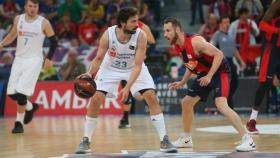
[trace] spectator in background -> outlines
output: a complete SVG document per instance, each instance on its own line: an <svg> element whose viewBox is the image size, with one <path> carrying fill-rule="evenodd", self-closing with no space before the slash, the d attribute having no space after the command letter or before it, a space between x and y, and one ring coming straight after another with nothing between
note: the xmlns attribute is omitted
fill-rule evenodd
<svg viewBox="0 0 280 158"><path fill-rule="evenodd" d="M81 24L80 24L78 32L78 34L81 44L85 44L88 45L86 46L93 45L97 38L98 34L98 29L95 23L93 23L93 18L90 16L89 16L85 18L85 22Z"/></svg>
<svg viewBox="0 0 280 158"><path fill-rule="evenodd" d="M127 4L123 1L125 0L111 0L113 1L108 3L105 16L106 16L106 21L105 19L106 23L108 20L108 22L113 20L116 19L117 15L121 8L125 7ZM113 25L108 25L109 27Z"/></svg>
<svg viewBox="0 0 280 158"><path fill-rule="evenodd" d="M59 74L62 80L67 81L71 81L75 79L78 76L86 72L86 67L83 63L78 60L78 53L76 49L74 48L70 48L68 52L68 55L67 62L63 64L59 72Z"/></svg>
<svg viewBox="0 0 280 158"><path fill-rule="evenodd" d="M147 3L146 4L144 0L131 0L131 2L133 6L133 7L137 8L139 13L138 12L139 20L140 20L146 24L148 24L148 26L151 22L152 19L153 21L153 17L149 11L149 9Z"/></svg>
<svg viewBox="0 0 280 158"><path fill-rule="evenodd" d="M200 16L200 23L203 24L204 24L204 20L202 6L202 0L190 0L191 2L190 8L191 10L191 20L190 24L191 26L195 24L195 20L197 8L198 8Z"/></svg>
<svg viewBox="0 0 280 158"><path fill-rule="evenodd" d="M243 70L246 66L245 62L242 59L237 49L235 41L228 35L228 31L230 24L230 18L227 16L222 16L219 20L219 30L214 34L212 40L211 38L211 43L222 51L228 62L230 66L231 71L230 80L230 89L228 97L228 105L233 109L234 109L233 104L234 106L233 100L232 98L234 94L238 87L238 77L236 65L233 62L233 57L236 57L238 60L240 64L240 69Z"/></svg>
<svg viewBox="0 0 280 158"><path fill-rule="evenodd" d="M39 76L38 80L41 81L55 81L59 80L59 79L56 68L53 66L50 67L46 69L42 69Z"/></svg>
<svg viewBox="0 0 280 158"><path fill-rule="evenodd" d="M87 17L88 16L92 18L92 19L95 23L100 25L104 23L102 21L103 19L105 14L104 12L104 8L102 4L99 4L101 3L97 0L91 0L86 10Z"/></svg>
<svg viewBox="0 0 280 158"><path fill-rule="evenodd" d="M61 17L65 15L65 13L69 13L70 15L70 20L76 24L77 24L84 20L85 12L84 13L85 8L83 4L79 1L81 0L65 0L64 3L63 2L59 8L59 16Z"/></svg>
<svg viewBox="0 0 280 158"><path fill-rule="evenodd" d="M255 45L256 43L256 38L259 34L259 29L255 21L249 18L249 10L246 8L243 8L239 9L239 19L236 20L230 25L229 32L228 32L230 37L234 39L234 40L237 44L240 52L240 54L243 60L248 64L247 60L247 56L248 50L249 45ZM250 63L254 65L256 64L254 63ZM255 68L249 68L253 70Z"/></svg>
<svg viewBox="0 0 280 158"><path fill-rule="evenodd" d="M231 8L230 3L226 0L218 0L215 2L210 4L209 7L208 13L211 14L211 13L215 15L215 16L219 18L220 17L223 15L226 15L230 17L232 16Z"/></svg>
<svg viewBox="0 0 280 158"><path fill-rule="evenodd" d="M254 20L259 21L263 14L264 13L262 4L260 0L238 0L238 1L235 7L235 14L237 18L240 14L239 15L239 10L242 8L247 8L249 11L249 16Z"/></svg>
<svg viewBox="0 0 280 158"><path fill-rule="evenodd" d="M4 21L7 20L12 20L13 17L20 12L21 8L14 2L11 0L4 0L2 4L0 6L0 14Z"/></svg>
<svg viewBox="0 0 280 158"><path fill-rule="evenodd" d="M54 1L56 0L43 0L40 4L40 8L41 14L49 20L54 27L57 24L59 20L58 15L58 6L56 5Z"/></svg>
<svg viewBox="0 0 280 158"><path fill-rule="evenodd" d="M0 93L1 94L0 99L0 116L4 114L4 108L6 95L6 91L9 78L13 61L14 56L10 53L6 53L2 56L0 64L1 62L2 64L0 66L0 84L2 84L2 92L1 92ZM0 88L0 92L1 90Z"/></svg>
<svg viewBox="0 0 280 158"><path fill-rule="evenodd" d="M69 18L70 13L66 12L64 12L64 14L60 20L61 20L57 25L55 30L56 30L57 35L59 39L63 41L64 40L68 41L73 38L77 36L77 25L75 23L71 22L70 17Z"/></svg>
<svg viewBox="0 0 280 158"><path fill-rule="evenodd" d="M0 21L0 39L1 41L4 37L6 33L6 29L3 28L3 24L1 20Z"/></svg>
<svg viewBox="0 0 280 158"><path fill-rule="evenodd" d="M208 17L208 19L207 23L202 25L199 30L198 33L199 34L202 36L209 42L213 35L218 29L219 28L217 22L217 17L213 14L209 14Z"/></svg>

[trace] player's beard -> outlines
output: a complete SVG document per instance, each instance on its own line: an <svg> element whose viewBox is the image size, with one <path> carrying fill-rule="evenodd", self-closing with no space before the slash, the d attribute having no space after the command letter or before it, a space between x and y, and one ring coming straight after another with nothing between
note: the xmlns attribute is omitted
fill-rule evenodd
<svg viewBox="0 0 280 158"><path fill-rule="evenodd" d="M137 27L136 26L133 30L129 30L125 28L127 27L124 28L124 33L127 34L135 34L136 32Z"/></svg>
<svg viewBox="0 0 280 158"><path fill-rule="evenodd" d="M176 32L175 35L173 39L171 41L171 45L174 45L178 39L178 34Z"/></svg>

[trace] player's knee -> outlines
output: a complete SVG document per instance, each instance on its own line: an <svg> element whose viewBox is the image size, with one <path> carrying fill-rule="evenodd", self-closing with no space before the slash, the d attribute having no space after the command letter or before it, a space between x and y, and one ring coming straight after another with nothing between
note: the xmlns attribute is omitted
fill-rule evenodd
<svg viewBox="0 0 280 158"><path fill-rule="evenodd" d="M19 93L17 93L18 97L17 96L17 101L18 105L23 106L27 104L27 96L23 94Z"/></svg>
<svg viewBox="0 0 280 158"><path fill-rule="evenodd" d="M18 99L17 94L10 94L12 95L8 95L12 100L17 101L17 97Z"/></svg>

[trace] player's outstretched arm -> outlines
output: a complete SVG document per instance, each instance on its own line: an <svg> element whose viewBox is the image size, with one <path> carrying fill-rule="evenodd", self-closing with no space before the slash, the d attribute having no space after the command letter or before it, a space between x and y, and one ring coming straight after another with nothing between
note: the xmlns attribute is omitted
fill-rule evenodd
<svg viewBox="0 0 280 158"><path fill-rule="evenodd" d="M105 31L101 37L100 40L98 49L96 57L94 58L92 62L90 67L89 72L91 75L96 74L96 73L98 70L102 62L107 51L109 47L108 31Z"/></svg>
<svg viewBox="0 0 280 158"><path fill-rule="evenodd" d="M44 62L44 69L47 69L51 67L52 66L52 62L51 60L54 54L58 44L57 45L58 41L53 30L52 26L49 21L50 20L44 19L43 24L43 31L48 39L49 39L50 43L49 50L46 56L46 58Z"/></svg>
<svg viewBox="0 0 280 158"><path fill-rule="evenodd" d="M0 49L1 49L7 45L11 44L16 38L17 36L17 25L19 17L20 16L16 16L14 19L11 29L8 33L6 37L0 42Z"/></svg>

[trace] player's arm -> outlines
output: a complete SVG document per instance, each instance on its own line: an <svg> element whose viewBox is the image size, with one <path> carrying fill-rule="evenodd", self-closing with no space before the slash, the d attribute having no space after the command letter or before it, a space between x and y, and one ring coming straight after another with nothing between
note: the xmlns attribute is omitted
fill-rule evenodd
<svg viewBox="0 0 280 158"><path fill-rule="evenodd" d="M209 56L213 56L214 57L213 62L209 71L207 75L208 76L212 78L212 77L218 69L220 66L224 57L222 52L214 46L208 42L203 38L199 36L197 36L192 39L192 43L194 51L197 55L200 55L205 54Z"/></svg>
<svg viewBox="0 0 280 158"><path fill-rule="evenodd" d="M268 33L275 33L280 32L280 29L273 26L268 23L274 18L274 17L277 11L280 7L280 0L277 0L271 4L269 8L266 12L261 21L259 25L260 30L261 30Z"/></svg>
<svg viewBox="0 0 280 158"><path fill-rule="evenodd" d="M96 73L98 70L102 62L107 51L109 47L108 31L105 31L103 35L101 36L98 49L96 57L94 58L92 62L90 67L89 72L91 75L96 74Z"/></svg>
<svg viewBox="0 0 280 158"><path fill-rule="evenodd" d="M145 24L143 24L143 27L141 29L146 33L147 39L148 44L155 44L156 42L154 37L152 33L150 28Z"/></svg>
<svg viewBox="0 0 280 158"><path fill-rule="evenodd" d="M141 32L140 32L137 43L137 45L135 57L135 64L133 69L127 82L126 88L130 89L132 85L135 81L139 75L141 71L142 67L142 65L146 56L147 38L145 33Z"/></svg>
<svg viewBox="0 0 280 158"><path fill-rule="evenodd" d="M49 50L46 56L46 59L51 60L54 54L58 44L57 44L58 42L57 37L56 37L53 29L51 24L50 24L49 20L45 19L44 18L43 25L43 30L47 38L49 39L50 43Z"/></svg>
<svg viewBox="0 0 280 158"><path fill-rule="evenodd" d="M189 79L192 73L187 67L185 70L185 72L183 78L182 77L181 81L173 82L168 85L169 89L171 90L175 90L181 87L186 83L187 83L187 82Z"/></svg>
<svg viewBox="0 0 280 158"><path fill-rule="evenodd" d="M16 39L17 35L17 25L19 18L19 16L16 16L14 19L12 26L9 32L5 38L0 42L0 48L2 48L10 44Z"/></svg>

